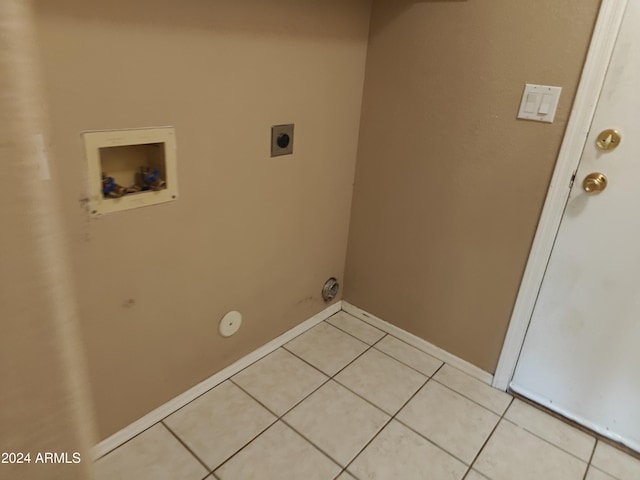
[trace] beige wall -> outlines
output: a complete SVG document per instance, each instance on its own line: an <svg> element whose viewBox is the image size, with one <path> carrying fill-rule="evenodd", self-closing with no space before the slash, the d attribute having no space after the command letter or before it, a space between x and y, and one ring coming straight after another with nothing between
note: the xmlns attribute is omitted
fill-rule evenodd
<svg viewBox="0 0 640 480"><path fill-rule="evenodd" d="M1 161L0 218L3 226L0 230L0 303L2 309L0 324L0 479L56 480L83 480L90 477L90 445L95 441L85 365L83 360L71 285L72 276L66 259L62 233L59 227L59 211L51 200L56 189L52 181L42 181L38 167L39 151L35 138L47 129L42 110L42 91L37 70L38 64L32 13L25 0L3 0L0 4L0 156ZM69 463L52 465L38 460L38 452L67 452Z"/></svg>
<svg viewBox="0 0 640 480"><path fill-rule="evenodd" d="M374 0L367 64L362 119L345 280L345 299L487 370L494 371L553 168L563 135L599 5L599 0L542 1L536 2L505 0L440 1ZM525 82L563 86L563 93L553 125L515 120Z"/></svg>
<svg viewBox="0 0 640 480"><path fill-rule="evenodd" d="M343 277L361 103L370 6L370 0L245 0L161 2L153 0L89 2L78 0L38 0L36 13L52 126L50 142L56 161L52 173L64 183L60 195L70 239L82 322L101 439L114 432L324 308L319 291L329 276ZM163 125L177 127L179 201L90 219L86 210L87 178L80 131ZM269 159L270 126L290 122L296 123L295 155ZM232 308L244 313L244 324L238 335L224 340L216 334L219 317Z"/></svg>

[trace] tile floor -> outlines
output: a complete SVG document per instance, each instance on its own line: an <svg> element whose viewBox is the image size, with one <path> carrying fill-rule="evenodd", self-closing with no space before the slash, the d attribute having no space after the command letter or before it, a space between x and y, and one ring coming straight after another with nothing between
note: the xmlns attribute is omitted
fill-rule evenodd
<svg viewBox="0 0 640 480"><path fill-rule="evenodd" d="M216 387L94 463L96 480L147 480L336 479L530 480L640 480L640 461L507 394L494 389L427 354L341 311Z"/></svg>

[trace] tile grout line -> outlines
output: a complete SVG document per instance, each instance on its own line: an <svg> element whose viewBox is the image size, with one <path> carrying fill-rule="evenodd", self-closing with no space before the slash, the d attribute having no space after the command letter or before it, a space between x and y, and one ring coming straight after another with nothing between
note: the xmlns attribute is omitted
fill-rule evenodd
<svg viewBox="0 0 640 480"><path fill-rule="evenodd" d="M470 366L478 368L474 365L433 344L429 345L439 350L447 356L449 360L442 358L430 348L419 347L400 337L378 326L379 322L395 327L403 333L408 334L420 341L430 343L428 341L379 318L368 314L364 311L352 305L350 305L360 311L356 314L348 312L343 309L342 311L372 327L383 331L402 343L411 347L441 362L446 363L449 367L457 370L486 385L492 386L490 381L482 380L481 377L473 375L467 371L462 369L460 365L454 365L448 361L452 359L462 360ZM478 369L482 372L492 377L492 375L482 369ZM359 315L366 317L370 322L359 317Z"/></svg>
<svg viewBox="0 0 640 480"><path fill-rule="evenodd" d="M511 400L500 417L498 421L485 441L480 448L470 464L469 463L468 469L463 478L464 479L466 478L481 454L493 436L498 427L505 416L507 412L512 405L514 401L514 397L512 397ZM486 477L481 471L480 474Z"/></svg>
<svg viewBox="0 0 640 480"><path fill-rule="evenodd" d="M523 430L541 440L559 450L588 465L589 465L589 460L585 460L579 457L573 453L555 444L549 440L536 433L521 425L520 425L508 418L504 418L504 422L505 421ZM593 437L595 441L595 437Z"/></svg>
<svg viewBox="0 0 640 480"><path fill-rule="evenodd" d="M460 462L466 466L470 465L468 463L450 451L446 448L415 429L410 425L399 419L394 417L396 421L430 443Z"/></svg>
<svg viewBox="0 0 640 480"><path fill-rule="evenodd" d="M594 466L590 466L594 469L593 470L603 474L609 477L614 480L626 480L626 479L618 477L606 471L600 469L600 468Z"/></svg>
<svg viewBox="0 0 640 480"><path fill-rule="evenodd" d="M349 467L380 434L396 417L397 415L424 387L433 377L427 377L426 381L404 402L394 415L391 416L388 420L372 438L360 449L349 463L344 467L343 471L348 473L356 478L358 478L352 473L347 470ZM442 364L434 374L442 368ZM433 444L429 439L425 439L428 441ZM405 424L399 422L403 425Z"/></svg>
<svg viewBox="0 0 640 480"><path fill-rule="evenodd" d="M283 418L278 421L280 421L289 428L302 438L308 443L325 456L335 464L341 469L344 469L341 464L308 438L296 429L291 425ZM340 476L341 470L338 474Z"/></svg>
<svg viewBox="0 0 640 480"><path fill-rule="evenodd" d="M274 412L247 391L241 386L237 384L230 379L229 380L246 394L266 409L276 417L275 421L235 452L226 460L215 468L214 472L242 451L267 430L279 422L281 422L301 437L314 448L340 467L341 469L342 467L339 463L301 433L284 420L284 416L285 416L321 388L333 379L329 377L321 383L321 384L292 406L281 415Z"/></svg>
<svg viewBox="0 0 640 480"><path fill-rule="evenodd" d="M573 421L519 394L510 394L516 399L540 412L546 416L550 417L573 429L586 435L595 440L594 449L589 460L585 460L568 451L563 448L556 445L546 439L509 419L504 419L531 434L579 460L584 463L591 465L592 458L595 453L595 447L601 442L610 446L620 452L626 455L640 460L640 458L620 448L619 444L611 443L606 437L602 437L600 434ZM613 477L614 476L594 466L594 468Z"/></svg>
<svg viewBox="0 0 640 480"><path fill-rule="evenodd" d="M427 438L409 426L400 421L396 417L400 412L430 380L435 380L433 378L446 363L444 361L431 376L426 375L422 372L416 371L427 378L425 381L397 411L389 419L374 436L353 458L344 468L330 456L285 421L283 417L314 393L331 380L333 380L347 390L357 396L385 414L390 415L388 413L359 394L353 391L348 387L343 385L334 378L336 376L377 344L381 341L388 335L395 338L392 334L386 334L373 344L368 346L368 348L339 370L332 376L327 378L325 381L290 408L280 416L268 408L243 388L239 385L232 381L232 376L228 379L231 383L239 388L251 398L276 416L276 420L270 424L246 443L243 447L239 449L232 455L213 470L207 476L212 475L216 478L219 478L214 474L215 470L219 468L230 460L257 438L274 425L280 420L324 455L328 457L332 462L337 464L342 469L338 474L338 476L347 471L348 466L352 464L353 462L367 447L388 425L391 421L395 419L402 425L406 427L435 446L451 455L448 451L428 438ZM320 372L326 376L326 374L292 352L285 350ZM392 359L410 368L412 368L385 352L381 352ZM174 432L170 430L164 422L160 421L165 427L169 429L174 436L183 443L180 439ZM185 446L199 461L199 458L185 445ZM444 385L442 385L458 394L460 393ZM460 461L464 464L467 464L453 455L452 456ZM255 362L267 357L271 352ZM208 471L209 467L203 464ZM478 405L488 410L485 406Z"/></svg>
<svg viewBox="0 0 640 480"><path fill-rule="evenodd" d="M339 463L285 421L283 416L285 416L321 388L332 380L344 388L366 401L386 415L389 415L378 407L354 392L344 386L335 380L334 376L338 374L365 353L374 347L363 342L369 347L336 372L333 376L329 376L318 368L296 354L285 348L286 344L280 347L303 362L327 377L320 385L311 391L287 410L281 415L274 412L240 385L233 381L233 377L227 379L251 398L276 417L275 421L248 442L222 463L215 468L214 471L218 469L234 457L243 450L259 436L267 430L280 421L300 436L312 446L335 463L341 468L344 468ZM386 333L382 338L387 335Z"/></svg>
<svg viewBox="0 0 640 480"><path fill-rule="evenodd" d="M219 469L228 462L235 457L256 439L263 434L269 429L275 425L280 419L276 418L274 420L258 433L252 437L241 447L238 449L231 455L213 469L210 473L214 475L214 477L218 478L214 471Z"/></svg>
<svg viewBox="0 0 640 480"><path fill-rule="evenodd" d="M381 353L422 375L434 380L439 384L496 415L500 415L499 413L481 404L477 401L447 385L434 377L443 366L445 365L476 381L480 382L484 386L491 387L481 382L477 379L449 364L445 361L421 350L391 334L378 329L375 327L364 322L356 317L353 317L365 324L384 333L382 337L375 342L371 344L369 350L372 348ZM386 352L376 347L387 336L391 337L412 349L427 356L442 364L431 374L427 374L419 370ZM353 337L365 343L364 341L352 334L343 330L339 327L332 324L327 319L326 322ZM512 399L514 397L506 392ZM334 376L339 373L338 371Z"/></svg>
<svg viewBox="0 0 640 480"><path fill-rule="evenodd" d="M287 410L281 415L269 408L247 390L233 380L233 378L241 372L235 374L225 381L229 381L240 389L258 403L264 408L275 416L279 420L286 415L292 410L327 383L334 378L334 376L338 374L354 362L361 356L372 348L374 345L369 345L360 340L363 344L367 345L367 349L359 354L334 374L330 375L320 369L294 352L293 352L285 347L289 342L253 363L256 363L274 353L281 348L301 361L326 377L326 379L317 387L311 391ZM384 334L383 339L387 334ZM306 331L313 330L310 329ZM305 333L304 331L301 335Z"/></svg>
<svg viewBox="0 0 640 480"><path fill-rule="evenodd" d="M328 383L333 380L341 386L387 415L389 414L335 380L334 376L338 374L365 353L374 347L363 342L368 348L362 352L339 370L332 376L329 376L318 368L299 356L295 353L285 348L286 344L280 347L301 361L318 371L327 378L321 384L306 395L287 410L281 415L274 412L240 385L233 381L232 376L228 380L251 398L276 417L276 420L249 441L218 466L216 466L213 472L229 461L243 450L259 436L278 422L281 421L308 442L316 449L329 458L332 462L337 463L333 458L329 456L314 443L310 441L294 428L287 423L283 417ZM378 341L387 336L386 332ZM259 360L267 357L267 354ZM340 464L337 465L342 468Z"/></svg>
<svg viewBox="0 0 640 480"><path fill-rule="evenodd" d="M638 460L640 460L640 451L636 452L623 444L615 441L581 424L562 415L557 412L522 395L511 391L509 393L516 398L526 404L544 413L581 432L582 432L600 442L610 446L626 455Z"/></svg>
<svg viewBox="0 0 640 480"><path fill-rule="evenodd" d="M205 467L207 474L203 477L204 479L212 473L212 471L208 465L197 455L193 451L171 428L162 421L158 422L158 423L163 425L166 430L194 457L201 465Z"/></svg>
<svg viewBox="0 0 640 480"><path fill-rule="evenodd" d="M344 366L337 371L334 375L330 376L294 353L284 349L306 364L312 367L327 377L328 377L324 382L291 407L283 414L280 416L275 412L273 412L242 387L229 379L232 383L240 388L252 398L265 408L266 408L280 419L286 415L322 387L332 380L339 385L360 398L382 412L386 415L390 415L379 407L341 383L335 379L335 377L373 347L372 345Z"/></svg>
<svg viewBox="0 0 640 480"><path fill-rule="evenodd" d="M385 337L389 334L385 334L385 335L377 341L370 345L365 343L358 339L363 344L367 345L367 348L355 357L333 374L330 375L324 372L294 352L286 348L286 344L281 347L296 357L308 365L312 367L331 379L332 379L348 367L358 359L370 350Z"/></svg>
<svg viewBox="0 0 640 480"><path fill-rule="evenodd" d="M278 347L283 349L287 352L303 362L307 365L311 367L325 376L331 378L331 376L326 373L292 351L286 348L286 344L280 347Z"/></svg>
<svg viewBox="0 0 640 480"><path fill-rule="evenodd" d="M276 421L281 419L299 405L325 385L332 380L329 376L328 378L324 379L322 383L316 387L284 412L283 414L279 414L268 407L244 388L231 380L232 379L228 380L231 382L246 394L253 400L259 404L264 408L270 413L276 417Z"/></svg>
<svg viewBox="0 0 640 480"><path fill-rule="evenodd" d="M357 452L349 462L345 466L341 473L346 472L353 476L357 479L356 475L347 470L350 466L367 448L380 434L395 418L395 415L394 415L389 417L389 418L375 434L370 440L366 442L364 446L360 449ZM420 390L431 379L427 378L423 385L404 403L398 411L402 410L406 404L414 398L414 397Z"/></svg>
<svg viewBox="0 0 640 480"><path fill-rule="evenodd" d="M506 421L515 426L524 430L555 448L571 456L584 463L585 463L585 460L566 450L556 445L544 438L522 426L517 424L509 419L505 418L506 413L513 403L514 397L512 396L507 406L501 415L495 411L480 403L474 399L455 389L450 386L443 383L434 377L445 364L452 368L455 368L442 360L418 349L396 337L391 334L387 333L376 342L370 345L370 347L367 351L372 348L411 369L427 377L427 381L414 394L411 398L417 394L419 390L423 388L429 380L433 380L440 385L458 395L468 400L476 405L493 414L499 416L498 421L487 438L469 466L464 478L467 476L476 460L479 455L497 428L497 427L502 420ZM441 363L440 367L430 376L418 370L387 353L374 347L383 340L386 336L390 336L411 348L413 348L420 352L430 356ZM431 440L400 420L396 418L397 414L402 410L406 404L406 402L391 418L383 428L394 419L434 445L452 456L466 465L466 462L454 455L446 449ZM379 407L357 393L351 390L348 386L344 385L333 377L331 378L342 386L377 408L381 410L388 415L388 413ZM462 374L468 376L465 372L459 372ZM338 326L332 325L342 331ZM349 332L344 332L352 336ZM338 371L334 376L338 375ZM348 365L343 368L344 370ZM589 463L587 463L588 468Z"/></svg>
<svg viewBox="0 0 640 480"><path fill-rule="evenodd" d="M384 332L388 335L392 337L403 344L440 362L448 364L452 368L456 368L456 370L460 370L444 360L436 356L432 353L429 353L423 350L392 334L387 332ZM460 371L473 378L479 381L477 378L473 377L467 373ZM373 327L374 326L363 321L365 323Z"/></svg>
<svg viewBox="0 0 640 480"><path fill-rule="evenodd" d="M372 345L376 343L382 338L387 335L389 335L387 333L373 326L361 321L362 320L356 319L359 321L383 334L382 337L371 344L358 337L358 336L330 322L329 323L329 319L333 317L333 316L323 321L334 327L338 329L342 332L347 334L360 341L367 344Z"/></svg>
<svg viewBox="0 0 640 480"><path fill-rule="evenodd" d="M463 476L460 480L466 480L469 478L469 474L472 472L476 473L478 475L484 480L484 479L489 480L493 480L491 479L485 475L478 472L474 470L473 471L470 465L469 465L467 470Z"/></svg>
<svg viewBox="0 0 640 480"><path fill-rule="evenodd" d="M419 352L429 356L436 361L441 363L437 370L435 370L433 374L429 375L402 361L390 354L373 346L375 350L389 357L407 367L425 376L429 377L433 377L439 368L445 363L441 360L431 356L417 349L415 349ZM389 334L386 335L391 337L396 338ZM377 341L376 346L378 342ZM414 348L416 347L411 347Z"/></svg>
<svg viewBox="0 0 640 480"><path fill-rule="evenodd" d="M598 444L598 440L596 439L588 462L587 464L587 468L583 477L583 480L586 480L589 471L591 467L591 463L595 454L595 450L596 450Z"/></svg>
<svg viewBox="0 0 640 480"><path fill-rule="evenodd" d="M394 419L407 428L436 447L445 452L451 456L465 465L467 465L467 463L453 454L448 450L422 434L400 420L396 418L399 413L406 405L410 401L414 398L417 394L430 380L434 380L437 383L457 394L463 397L493 414L498 415L493 411L484 406L479 404L473 400L464 396L464 395L441 383L434 378L437 373L446 365L451 366L448 364L438 359L435 359L442 363L431 376L426 375L421 372L417 372L426 377L425 381L411 396L407 401L403 403L401 407L392 415L373 403L369 400L342 383L335 378L339 374L353 363L359 358L367 352L372 349L387 336L390 336L396 339L402 341L391 334L385 333L386 334L373 344L368 346L368 348L344 366L334 374L326 381L312 392L310 393L292 407L284 414L277 420L280 420L287 414L319 389L331 380L332 380L358 397L390 417L388 421L365 446L358 453L352 460L348 465L350 465L361 452L366 448L390 422ZM303 358L298 356L297 354L287 349L286 349L286 344L281 347L308 365L321 372L322 374L327 375L325 372L323 372ZM260 402L234 382L232 382L244 391L260 404L266 408L268 408ZM389 355L384 352L379 352L384 354L394 360L404 365L404 364L395 358ZM283 420L283 423L287 424L291 428L306 439L305 437ZM324 452L316 446L313 442L309 442L317 449L324 454ZM508 406L498 421L498 424L504 414L508 408ZM513 397L511 397L509 405L513 402ZM406 366L410 369L412 367ZM408 343L407 345L411 347ZM343 330L337 329L341 331ZM270 412L272 411L268 409ZM346 466L344 470L346 470ZM375 350L379 351L378 349Z"/></svg>
<svg viewBox="0 0 640 480"><path fill-rule="evenodd" d="M344 388L364 401L370 405L374 407L389 417L394 418L395 416L405 405L404 402L396 414L391 414L383 409L382 408L360 394L360 393L356 392L349 387L345 385L338 380L334 378L330 380L332 380L340 386ZM424 386L431 378L427 376L424 382L411 396L412 399Z"/></svg>
<svg viewBox="0 0 640 480"><path fill-rule="evenodd" d="M340 368L337 372L331 375L321 370L317 367L295 353L288 349L284 345L279 348L284 348L288 352L299 360L301 360L308 365L314 368L327 377L332 378L334 377L354 362L359 358L370 350L371 350L372 346L368 345L366 350L364 350L351 360L345 366Z"/></svg>
<svg viewBox="0 0 640 480"><path fill-rule="evenodd" d="M229 381L239 388L251 398L277 417L276 421L271 424L264 430L253 438L220 465L216 467L214 471L218 469L245 448L259 436L276 423L280 421L292 430L333 462L343 469L338 476L347 469L340 464L287 422L284 417L290 412L325 385L333 380L336 383L386 415L390 417L388 420L372 438L353 458L346 466L350 465L362 452L396 416L432 378L432 377L421 372L417 372L426 377L423 384L413 393L409 399L402 404L395 414L391 415L381 408L348 387L339 382L335 377L359 358L371 349L388 335L393 336L383 331L384 335L370 346L358 338L358 340L365 344L369 347L341 368L320 385L291 407L280 416L274 412L252 395L241 386L233 381L233 377L229 378ZM286 344L278 348L282 348L297 358L321 373L326 376L327 374L295 353L286 349ZM443 362L433 374L434 375L446 364ZM383 352L381 352L396 361L401 362ZM433 443L430 439L425 439L431 443ZM436 447L441 448L435 444Z"/></svg>
<svg viewBox="0 0 640 480"><path fill-rule="evenodd" d="M436 370L432 376L424 375L428 378L423 385L408 399L411 400L418 392L424 388L429 381L434 381L445 388L477 405L490 413L499 417L498 421L492 430L491 435L498 424L500 422L513 401L513 396L502 414L497 413L480 404L474 400L463 395L459 392L448 386L443 384L433 377L446 365L452 367L444 361L441 366ZM419 436L465 465L471 465L451 452L446 448L432 440L403 421L396 417L408 402L407 400L391 418L395 420ZM336 382L370 404L389 415L389 413L383 410L358 393L352 390L347 386L342 384L339 380L333 379Z"/></svg>
<svg viewBox="0 0 640 480"><path fill-rule="evenodd" d="M235 386L257 403L273 416L274 420L258 433L252 437L231 455L209 472L216 478L215 471L231 460L247 447L255 440L273 426L292 410L327 383L332 380L326 374L307 362L303 362L312 367L326 377L321 384L315 388L281 415L271 409L240 385L232 380L237 374L226 380ZM279 349L277 349L258 360L259 361L267 357ZM285 349L285 350L301 360L298 356ZM319 450L316 445L310 442L313 447ZM294 428L293 430L299 434ZM285 348L283 346L278 348Z"/></svg>
<svg viewBox="0 0 640 480"><path fill-rule="evenodd" d="M286 344L280 347L307 365L324 375L326 378L321 384L307 394L300 400L293 405L281 415L273 411L269 408L240 385L233 381L233 377L227 379L251 398L276 417L275 421L248 442L222 463L215 468L214 471L218 469L234 457L243 450L259 436L267 430L280 421L300 436L312 446L335 463L341 468L343 467L335 460L285 421L284 417L290 412L329 382L333 380L333 376L329 376L318 368L296 354L285 348ZM347 367L365 353L372 348L372 345L368 345L368 348L335 373L334 376ZM378 409L382 411L380 408L374 405Z"/></svg>
<svg viewBox="0 0 640 480"><path fill-rule="evenodd" d="M257 359L253 362L240 370L227 379L228 380L246 370L257 363L266 358L281 348L297 339L303 335L311 331L323 323L328 323L326 318L320 322L297 335L293 338L289 340L284 344L279 346L279 347ZM289 353L294 353L289 351L289 350L285 348ZM340 312L337 313L328 318L330 318ZM320 370L315 367L317 370Z"/></svg>
<svg viewBox="0 0 640 480"><path fill-rule="evenodd" d="M383 334L379 339L370 344L358 337L354 334L345 330L342 328L329 322L329 319L338 314L333 315L324 321L335 328L363 343L369 345L369 350L373 347L377 351L386 355L394 360L426 377L433 377L442 366L442 364L446 364L445 361L428 353L423 351L393 335L365 322L342 310L341 311L343 312L371 328L377 330ZM410 365L388 353L375 347L386 337L390 337L400 342L404 345L441 363L441 365L430 375L423 372ZM460 372L468 376L470 376L464 372ZM456 368L448 364L452 368ZM339 373L338 371L335 375ZM470 377L476 379L474 377Z"/></svg>
<svg viewBox="0 0 640 480"><path fill-rule="evenodd" d="M467 463L449 451L449 450L438 444L402 421L396 418L396 417L406 405L419 391L425 387L428 382L432 380L447 389L471 402L489 412L499 417L498 421L485 442L474 459L469 466L471 470L471 466L475 461L480 452L495 430L500 422L505 416L507 411L513 402L514 398L513 396L507 393L510 397L510 401L504 410L501 415L482 404L436 379L435 377L437 374L445 365L458 371L463 375L467 376L476 381L478 380L464 372L460 371L448 363L421 350L405 342L389 333L385 332L386 334L373 344L370 347L367 351L371 349L374 349L394 360L428 378L423 385L419 387L417 391L402 405L385 425L373 438L374 438L394 419L413 432L453 457L467 466ZM437 361L441 362L441 365L434 371L432 375L428 375L415 369L389 354L374 347L383 340L387 335L418 351L433 358ZM341 373L339 371L331 378L336 382L370 404L389 415L389 413L385 411L370 401L336 379L334 377ZM342 370L343 370L351 364L345 366ZM364 355L365 351L360 355ZM361 450L358 455L363 452Z"/></svg>
<svg viewBox="0 0 640 480"><path fill-rule="evenodd" d="M382 408L348 386L344 384L339 380L334 378L371 349L385 337L391 334L385 334L385 336L380 339L364 352L357 357L353 361L346 365L337 372L330 379L339 385L388 416L392 418L405 406L406 402L402 404L398 411L394 414L390 414ZM432 377L421 372L417 372L427 379L424 382L411 396L412 399L417 394ZM433 375L444 365L443 363ZM397 361L395 358L391 357L390 358Z"/></svg>
<svg viewBox="0 0 640 480"><path fill-rule="evenodd" d="M474 399L447 385L434 377L434 381L445 388L453 392L489 412L495 415L500 416L505 415L497 412L480 403ZM512 402L514 397L511 396L511 400L509 401L508 405L505 409L504 412L508 409ZM445 365L450 366L450 365L445 362Z"/></svg>
<svg viewBox="0 0 640 480"><path fill-rule="evenodd" d="M586 480L587 475L590 469L592 468L597 471L603 473L608 476L616 480L623 480L618 477L592 464L593 458L595 456L595 452L598 445L601 441L603 444L612 446L606 442L602 442L603 441L596 437L596 441L594 446L592 452L588 465L587 472L586 470L584 480ZM626 453L627 452L621 452ZM636 457L631 457L634 458Z"/></svg>

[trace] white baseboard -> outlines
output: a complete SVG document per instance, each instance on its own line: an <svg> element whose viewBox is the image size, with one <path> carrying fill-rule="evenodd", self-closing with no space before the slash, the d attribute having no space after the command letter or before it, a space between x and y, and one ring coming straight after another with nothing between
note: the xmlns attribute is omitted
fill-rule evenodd
<svg viewBox="0 0 640 480"><path fill-rule="evenodd" d="M493 379L493 375L466 361L428 342L365 311L343 300L342 303L342 310L362 320L383 331L396 337L426 353L433 356L450 365L491 386Z"/></svg>
<svg viewBox="0 0 640 480"><path fill-rule="evenodd" d="M258 360L274 351L294 338L338 312L342 309L342 300L337 302L249 354L164 404L94 446L91 453L94 460L98 459L154 425L166 417Z"/></svg>

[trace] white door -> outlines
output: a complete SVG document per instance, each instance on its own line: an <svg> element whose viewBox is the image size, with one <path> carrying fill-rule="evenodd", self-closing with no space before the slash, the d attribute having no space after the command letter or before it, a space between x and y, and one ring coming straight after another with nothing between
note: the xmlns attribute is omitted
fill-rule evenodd
<svg viewBox="0 0 640 480"><path fill-rule="evenodd" d="M628 5L590 131L542 285L511 386L512 390L640 452L640 28L640 1L630 1ZM620 131L621 140L614 150L600 151L595 144L598 134L608 128ZM591 173L603 173L608 179L605 191L589 195L583 188L583 180Z"/></svg>

